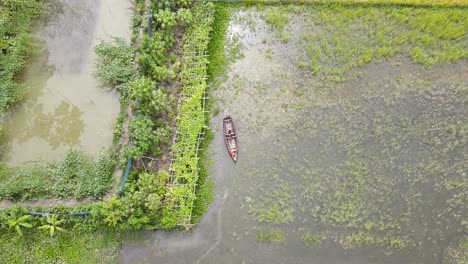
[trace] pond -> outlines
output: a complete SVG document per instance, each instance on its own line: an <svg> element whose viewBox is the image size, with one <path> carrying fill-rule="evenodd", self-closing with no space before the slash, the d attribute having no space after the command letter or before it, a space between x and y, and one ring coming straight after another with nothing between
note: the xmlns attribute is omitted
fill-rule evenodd
<svg viewBox="0 0 468 264"><path fill-rule="evenodd" d="M413 63L406 57L397 55L387 60L379 60L348 72L344 82L323 79L297 64L297 58L302 56L301 32L307 30L305 16L297 15L286 24L287 40L269 29L260 11L248 9L235 12L227 33L229 58L233 59L227 77L212 93L221 111L227 109L231 112L238 131L240 148L238 162L234 164L225 149L221 132L222 116L213 117L211 125L215 135L210 151L212 161L211 176L215 184L215 199L203 219L193 230L185 232L145 232L138 241L126 241L119 254L119 263L449 263L466 229L466 213L468 105L467 60L450 64L438 64L428 69Z"/></svg>
<svg viewBox="0 0 468 264"><path fill-rule="evenodd" d="M32 160L56 160L70 148L78 148L92 155L97 154L101 148L109 146L112 141L114 123L119 111L119 99L118 94L101 87L93 76L95 56L93 48L101 40L109 39L113 36L129 39L132 13L132 1L104 0L53 0L48 3L47 11L36 25L35 34L40 41L40 48L28 64L23 75L23 82L31 87L23 102L16 106L6 118L4 134L0 142L1 158L13 165Z"/></svg>

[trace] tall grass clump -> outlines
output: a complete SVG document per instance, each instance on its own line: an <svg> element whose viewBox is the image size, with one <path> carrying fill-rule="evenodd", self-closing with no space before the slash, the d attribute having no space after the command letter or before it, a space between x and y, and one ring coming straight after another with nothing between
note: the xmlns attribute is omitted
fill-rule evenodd
<svg viewBox="0 0 468 264"><path fill-rule="evenodd" d="M19 77L21 71L23 67L27 62L35 47L35 41L31 33L32 22L35 17L40 14L42 7L42 1L34 0L12 1L10 0L2 2L0 12L0 48L0 114L5 111L8 107L21 100L27 88L20 82Z"/></svg>

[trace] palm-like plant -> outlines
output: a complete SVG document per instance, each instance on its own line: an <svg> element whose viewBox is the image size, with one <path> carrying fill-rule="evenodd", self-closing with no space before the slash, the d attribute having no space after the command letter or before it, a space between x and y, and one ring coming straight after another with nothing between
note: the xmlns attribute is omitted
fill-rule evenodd
<svg viewBox="0 0 468 264"><path fill-rule="evenodd" d="M0 229L1 229L7 228L8 224L7 226L7 220L8 218L6 213L4 212L3 211L0 215Z"/></svg>
<svg viewBox="0 0 468 264"><path fill-rule="evenodd" d="M31 228L32 228L32 224L28 222L33 217L30 215L24 215L24 213L22 209L18 207L19 208L13 208L13 209L10 213L10 215L4 215L5 221L7 226L11 229L15 229L21 237L23 234L22 229L22 227Z"/></svg>
<svg viewBox="0 0 468 264"><path fill-rule="evenodd" d="M37 228L40 229L48 229L50 233L50 236L53 237L56 231L65 232L66 230L59 225L63 224L66 220L64 219L58 220L58 215L55 214L51 215L47 214L49 215L46 215L46 224L39 227Z"/></svg>

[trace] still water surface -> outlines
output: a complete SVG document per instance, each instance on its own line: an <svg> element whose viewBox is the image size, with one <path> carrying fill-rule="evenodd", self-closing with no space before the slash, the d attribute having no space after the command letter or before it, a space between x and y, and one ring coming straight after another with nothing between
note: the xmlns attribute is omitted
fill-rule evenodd
<svg viewBox="0 0 468 264"><path fill-rule="evenodd" d="M4 159L12 165L33 160L53 160L59 158L69 147L78 148L92 155L97 154L100 149L111 144L113 127L119 108L119 99L116 93L100 87L92 75L94 67L95 55L93 49L96 44L113 36L129 39L132 10L131 0L54 0L49 2L47 12L36 27L36 34L41 43L41 48L26 67L23 79L31 88L25 100L10 113L4 125L5 134L0 143L0 148Z"/></svg>

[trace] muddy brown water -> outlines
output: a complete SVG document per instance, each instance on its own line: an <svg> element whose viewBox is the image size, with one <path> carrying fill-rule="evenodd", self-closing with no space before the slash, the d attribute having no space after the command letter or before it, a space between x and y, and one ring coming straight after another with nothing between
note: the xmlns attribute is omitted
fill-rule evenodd
<svg viewBox="0 0 468 264"><path fill-rule="evenodd" d="M92 75L95 59L93 48L101 40L108 40L112 36L130 38L130 28L132 13L132 2L125 0L51 0L46 12L36 27L36 35L41 42L41 48L26 67L23 79L31 88L25 100L13 109L6 118L4 135L0 143L2 158L13 165L32 160L53 160L59 158L69 147L78 148L92 155L97 154L101 148L109 146L112 140L114 123L119 111L119 99L117 94L105 88L100 87Z"/></svg>
<svg viewBox="0 0 468 264"><path fill-rule="evenodd" d="M212 91L218 106L231 112L238 130L240 149L238 162L234 164L225 150L222 137L222 115L213 116L211 126L216 135L209 149L213 163L210 169L212 179L215 183L215 199L201 222L190 232L144 232L138 240L126 241L119 252L119 263L364 263L452 263L450 253L466 232L467 207L466 203L467 169L466 160L467 136L461 127L468 122L468 64L467 60L448 65L437 65L430 69L425 69L402 57L374 62L349 74L343 83L324 82L295 65L294 59L301 51L297 38L298 27L290 28L291 40L284 44L271 32L255 10L237 11L230 24L227 37L241 45L243 56L231 63L229 73L221 85ZM256 234L260 230L280 229L283 235L279 242L259 242ZM305 235L312 235L320 241L315 244L304 241ZM253 19L256 27L248 26ZM292 23L300 23L300 18Z"/></svg>

